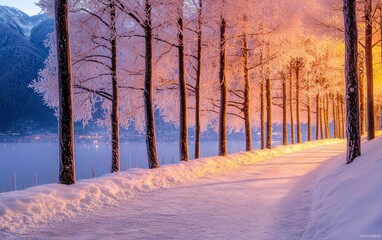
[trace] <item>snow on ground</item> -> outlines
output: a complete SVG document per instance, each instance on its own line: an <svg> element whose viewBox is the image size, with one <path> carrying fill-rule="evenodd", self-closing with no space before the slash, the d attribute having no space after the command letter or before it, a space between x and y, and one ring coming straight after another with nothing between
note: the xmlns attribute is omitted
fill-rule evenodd
<svg viewBox="0 0 382 240"><path fill-rule="evenodd" d="M362 156L358 158L350 165L346 165L344 159L344 155L338 157L327 166L323 174L318 179L314 186L312 211L310 215L310 219L307 230L304 234L304 239L315 240L333 240L344 239L348 240L357 239L382 239L382 138L378 138L371 141L363 142L362 147Z"/></svg>
<svg viewBox="0 0 382 240"><path fill-rule="evenodd" d="M230 155L226 157L216 157L201 159L175 165L163 166L161 168L152 170L144 169L134 169L123 172L105 175L99 178L96 178L78 181L75 185L67 186L56 184L48 184L30 188L25 190L0 194L0 236L16 231L21 232L42 224L52 222L59 222L65 219L70 218L108 206L116 206L120 203L137 195L160 188L167 188L183 182L188 182L204 176L238 168L238 167L274 158L289 153L314 148L318 146L331 144L341 142L341 140L325 140L289 146L281 146L272 150L256 151L249 153L241 153Z"/></svg>

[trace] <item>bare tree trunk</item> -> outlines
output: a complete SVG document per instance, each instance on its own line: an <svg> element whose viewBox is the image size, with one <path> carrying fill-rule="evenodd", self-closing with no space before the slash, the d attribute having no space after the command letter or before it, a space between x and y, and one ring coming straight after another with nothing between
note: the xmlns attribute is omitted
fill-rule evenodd
<svg viewBox="0 0 382 240"><path fill-rule="evenodd" d="M325 139L324 130L324 120L323 122L324 116L324 105L323 98L321 98L320 101L320 107L321 105L320 110L320 131L321 139Z"/></svg>
<svg viewBox="0 0 382 240"><path fill-rule="evenodd" d="M196 124L195 131L195 159L201 158L200 157L200 142L201 130L200 109L200 96L201 74L202 52L202 0L199 0L198 21L198 44L197 49L198 47L197 54L197 76L195 90L195 99L196 103L195 114L195 126Z"/></svg>
<svg viewBox="0 0 382 240"><path fill-rule="evenodd" d="M339 138L344 138L344 127L345 123L344 122L344 118L342 102L342 95L341 97L338 93L338 110L339 122L338 120L339 124Z"/></svg>
<svg viewBox="0 0 382 240"><path fill-rule="evenodd" d="M117 67L117 43L116 20L116 7L114 1L110 1L110 17L111 22L110 26L111 34L111 62L112 84L112 110L111 114L112 142L112 157L111 172L116 172L120 170L120 154L119 121L119 107L118 90Z"/></svg>
<svg viewBox="0 0 382 240"><path fill-rule="evenodd" d="M340 105L341 109L340 107L341 119L341 137L342 139L345 138L345 123L347 126L346 119L345 114L346 116L345 109L345 102L343 98L344 97L341 97L340 101Z"/></svg>
<svg viewBox="0 0 382 240"><path fill-rule="evenodd" d="M219 129L219 155L224 157L227 153L226 140L226 126L227 104L228 100L226 76L225 77L226 63L226 21L222 16L220 26L220 68L219 72L220 88L221 99L220 102L220 106Z"/></svg>
<svg viewBox="0 0 382 240"><path fill-rule="evenodd" d="M380 105L378 106L377 107L378 111L377 126L378 126L377 129L379 132L381 129L381 117L382 111L380 110L382 110Z"/></svg>
<svg viewBox="0 0 382 240"><path fill-rule="evenodd" d="M372 24L373 19L372 14L372 0L365 0L365 59L366 67L367 89L367 110L366 108L367 116L367 139L370 140L375 139L374 106L373 79L373 50L372 52L373 45L373 41L372 37L373 33Z"/></svg>
<svg viewBox="0 0 382 240"><path fill-rule="evenodd" d="M265 149L265 87L264 72L263 67L264 69L263 62L263 53L261 48L260 58L261 68L260 78L261 76L260 89L260 114L260 127L261 135L260 133L261 141L261 149Z"/></svg>
<svg viewBox="0 0 382 240"><path fill-rule="evenodd" d="M343 107L342 112L344 121L343 122L343 138L345 138L346 132L347 131L346 128L347 123L346 112L346 104L344 99L342 99L342 109Z"/></svg>
<svg viewBox="0 0 382 240"><path fill-rule="evenodd" d="M378 105L376 105L375 108L375 131L378 131L380 128L380 119L379 121L380 117L380 109Z"/></svg>
<svg viewBox="0 0 382 240"><path fill-rule="evenodd" d="M382 40L382 4L379 4L379 18L380 38ZM380 54L381 68L382 66L382 41L380 43L380 52L381 50Z"/></svg>
<svg viewBox="0 0 382 240"><path fill-rule="evenodd" d="M326 117L326 99L325 94L322 99L323 103L322 105L323 113L323 119L324 133L325 139L328 139L327 130L326 132L327 127L326 124L327 126Z"/></svg>
<svg viewBox="0 0 382 240"><path fill-rule="evenodd" d="M332 110L333 127L333 138L337 138L337 124L336 111L335 98L334 94L331 94Z"/></svg>
<svg viewBox="0 0 382 240"><path fill-rule="evenodd" d="M351 163L356 158L361 155L360 129L359 114L359 99L358 80L357 67L358 41L357 28L356 5L356 0L343 0L343 6L345 33L345 68L346 90L346 120L347 150L347 155L346 160L347 164Z"/></svg>
<svg viewBox="0 0 382 240"><path fill-rule="evenodd" d="M366 131L366 123L365 104L365 90L364 65L365 57L364 59L364 54L365 53L361 52L359 54L359 65L358 63L359 78L360 106L360 120L361 122L360 127L361 131L361 135L364 135Z"/></svg>
<svg viewBox="0 0 382 240"><path fill-rule="evenodd" d="M301 130L300 111L300 73L300 69L298 65L298 63L297 62L295 67L296 79L296 115L297 133L297 142L300 143L302 142L301 135Z"/></svg>
<svg viewBox="0 0 382 240"><path fill-rule="evenodd" d="M329 115L330 105L330 99L329 94L326 94L326 123L327 121L326 128L328 138L331 138L330 127Z"/></svg>
<svg viewBox="0 0 382 240"><path fill-rule="evenodd" d="M185 65L184 58L185 60L184 47L184 37L183 14L183 0L182 2L182 6L178 9L179 13L178 24L178 47L179 69L179 80L180 114L180 125L179 152L181 161L189 161L188 150L188 132L187 115L188 117L187 110L187 91L185 75L186 75Z"/></svg>
<svg viewBox="0 0 382 240"><path fill-rule="evenodd" d="M316 140L319 140L320 139L319 135L320 125L320 120L321 116L320 111L320 98L318 93L316 96ZM322 139L322 136L321 137Z"/></svg>
<svg viewBox="0 0 382 240"><path fill-rule="evenodd" d="M243 47L242 49L244 58L244 78L245 82L244 95L244 109L243 107L244 113L245 128L246 146L246 151L251 151L252 149L252 144L251 127L250 106L250 83L249 78L248 55L249 51L248 46L248 41L247 36L244 32L242 39Z"/></svg>
<svg viewBox="0 0 382 240"><path fill-rule="evenodd" d="M74 142L73 137L74 133L73 126L72 101L72 81L71 74L70 51L68 20L68 0L55 0L55 22L57 47L58 73L59 99L59 176L59 183L64 184L75 184L75 172L74 149Z"/></svg>
<svg viewBox="0 0 382 240"><path fill-rule="evenodd" d="M267 130L266 147L269 149L273 148L272 147L272 101L271 84L269 76L267 76L266 79L266 88L267 110Z"/></svg>
<svg viewBox="0 0 382 240"><path fill-rule="evenodd" d="M340 97L338 93L335 98L336 104L336 108L337 124L337 136L335 137L340 138L341 138L341 129L342 131L341 124L341 120L342 122L340 111Z"/></svg>
<svg viewBox="0 0 382 240"><path fill-rule="evenodd" d="M329 99L328 94L325 94L325 112L324 110L325 114L325 135L328 140L330 137L330 133L329 116Z"/></svg>
<svg viewBox="0 0 382 240"><path fill-rule="evenodd" d="M144 95L145 108L146 126L146 140L148 161L148 165L150 169L159 167L159 164L157 154L156 144L155 123L154 115L153 98L152 73L152 63L153 59L152 42L152 26L151 5L149 0L145 0L145 10L146 18L144 23L145 35L145 52L146 50L145 59L145 72Z"/></svg>
<svg viewBox="0 0 382 240"><path fill-rule="evenodd" d="M381 129L381 113L382 115L381 109L382 111L381 106L378 106L378 116L377 120L378 128L377 128L379 132Z"/></svg>
<svg viewBox="0 0 382 240"><path fill-rule="evenodd" d="M312 128L311 111L311 107L310 90L310 83L308 79L307 90L308 90L307 99L307 111L308 117L307 136L308 141L312 141Z"/></svg>
<svg viewBox="0 0 382 240"><path fill-rule="evenodd" d="M295 142L294 129L293 112L293 70L292 63L290 63L290 68L289 66L290 72L289 74L290 78L290 82L289 80L290 86L290 120L291 138L291 143L294 144Z"/></svg>
<svg viewBox="0 0 382 240"><path fill-rule="evenodd" d="M337 121L336 122L337 134L336 138L341 138L341 124L340 113L339 96L337 93L335 97L336 107L336 117Z"/></svg>
<svg viewBox="0 0 382 240"><path fill-rule="evenodd" d="M288 141L287 124L287 94L286 77L284 71L282 74L282 83L283 101L283 145L288 145Z"/></svg>

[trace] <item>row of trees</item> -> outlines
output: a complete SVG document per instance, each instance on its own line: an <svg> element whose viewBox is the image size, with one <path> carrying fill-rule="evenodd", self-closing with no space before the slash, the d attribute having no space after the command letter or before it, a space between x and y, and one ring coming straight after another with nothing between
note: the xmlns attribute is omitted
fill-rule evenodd
<svg viewBox="0 0 382 240"><path fill-rule="evenodd" d="M315 13L313 18L316 24L326 27L333 36L337 35L337 38L342 38L345 31L346 36L347 52L347 78L347 92L346 99L353 99L353 103L349 103L348 110L360 117L357 121L355 116L348 119L354 127L359 125L355 122L360 122L360 129L348 129L349 147L347 162L352 162L360 153L359 135L363 135L367 131L367 139L371 140L375 138L375 128L380 129L380 99L381 95L380 86L380 81L375 82L374 79L377 75L377 78L381 77L382 45L382 33L381 29L382 25L382 4L380 0L343 1L345 21L342 21L342 15L334 14L327 18L319 14L329 9L334 13L341 9L341 2L325 0L320 3L322 10ZM352 64L357 66L356 73L351 66ZM356 85L357 96L352 95ZM356 114L357 110L353 108L359 105L359 114ZM354 61L354 53L358 61Z"/></svg>
<svg viewBox="0 0 382 240"><path fill-rule="evenodd" d="M111 131L112 154L112 172L119 171L119 128L134 125L137 130L145 131L149 169L159 167L157 155L154 112L158 111L163 119L179 127L179 142L180 160L188 162L188 132L191 127L195 127L195 158L200 156L201 133L210 128L219 132L219 155L227 155L227 132L244 131L247 151L252 149L252 130L257 127L261 132L261 148L272 148L273 124L283 125L283 144L302 142L302 123L306 123L308 141L313 139L313 126L316 126L315 139L329 138L331 124L333 128L333 137L344 137L345 123L345 102L342 64L344 52L342 40L332 37L305 34L307 27L302 27L298 1L234 0L145 0L71 1L69 5L63 0L40 0L39 4L47 13L56 14L56 31L47 42L51 50L44 69L40 71L38 80L32 82L32 87L43 96L46 103L57 110L60 119L61 153L60 182L69 184L74 182L73 138L72 118L85 124L92 119L95 112L102 111L104 118L98 120L99 124L107 126ZM68 23L70 27L70 42L68 32Z"/></svg>

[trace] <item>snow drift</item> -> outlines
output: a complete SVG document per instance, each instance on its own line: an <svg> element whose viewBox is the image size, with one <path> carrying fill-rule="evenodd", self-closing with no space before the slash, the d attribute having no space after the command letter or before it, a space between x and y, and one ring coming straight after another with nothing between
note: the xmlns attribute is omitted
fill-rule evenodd
<svg viewBox="0 0 382 240"><path fill-rule="evenodd" d="M374 140L362 143L362 156L358 158L350 165L345 165L345 155L339 156L328 164L322 175L317 181L313 191L312 208L310 219L307 229L304 234L303 239L315 240L332 240L345 239L349 240L366 238L368 239L373 238L377 239L382 238L382 152L382 137Z"/></svg>
<svg viewBox="0 0 382 240"><path fill-rule="evenodd" d="M22 191L10 192L0 194L0 231L6 232L21 231L34 226L45 223L59 221L66 218L75 216L85 212L93 211L105 205L116 205L120 202L131 198L138 194L154 190L160 188L166 188L181 182L191 181L194 179L219 172L237 168L242 165L249 164L273 158L284 154L313 148L324 145L342 142L342 140L334 139L311 142L288 146L281 146L274 149L233 154L226 157L216 157L200 159L175 165L171 165L163 166L158 169L149 170L147 169L131 169L127 171L104 175L102 177L78 181L75 185L70 186L55 184L48 184L30 188Z"/></svg>

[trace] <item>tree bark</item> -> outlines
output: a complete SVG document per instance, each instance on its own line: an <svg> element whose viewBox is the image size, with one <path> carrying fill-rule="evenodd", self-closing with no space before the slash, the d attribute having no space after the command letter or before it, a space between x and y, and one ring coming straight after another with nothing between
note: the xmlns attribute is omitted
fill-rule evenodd
<svg viewBox="0 0 382 240"><path fill-rule="evenodd" d="M320 120L321 116L320 111L320 98L318 93L316 96L316 140L319 140L320 139L319 135L320 127ZM321 137L322 139L322 136Z"/></svg>
<svg viewBox="0 0 382 240"><path fill-rule="evenodd" d="M59 96L59 183L68 185L75 183L75 172L74 149L74 139L72 104L72 78L71 74L70 49L68 19L68 0L55 0L55 20L57 51L57 61Z"/></svg>
<svg viewBox="0 0 382 240"><path fill-rule="evenodd" d="M379 106L375 106L375 131L379 131L380 127L380 119L379 121L380 117L380 112L381 114Z"/></svg>
<svg viewBox="0 0 382 240"><path fill-rule="evenodd" d="M329 99L328 94L325 94L325 108L324 112L325 117L324 122L325 120L325 133L326 139L329 139L330 137L330 132L329 115Z"/></svg>
<svg viewBox="0 0 382 240"><path fill-rule="evenodd" d="M266 79L266 93L267 107L266 105L267 113L267 130L266 147L269 149L273 148L272 147L272 100L271 85L271 81L269 76L267 76Z"/></svg>
<svg viewBox="0 0 382 240"><path fill-rule="evenodd" d="M226 77L225 73L226 69L226 21L222 16L220 26L220 67L219 71L220 91L221 97L220 102L220 106L219 129L219 155L224 157L227 153L226 140L226 126L227 104L228 100L227 87Z"/></svg>
<svg viewBox="0 0 382 240"><path fill-rule="evenodd" d="M118 114L119 108L118 89L117 70L117 43L116 20L116 9L115 2L111 0L110 5L110 16L111 22L110 26L111 34L111 64L112 86L112 110L111 114L112 142L112 157L111 172L116 172L120 170L120 153L119 122L119 118Z"/></svg>
<svg viewBox="0 0 382 240"><path fill-rule="evenodd" d="M346 120L347 150L346 163L348 164L354 161L354 159L361 155L360 129L359 112L359 97L357 65L358 43L356 8L356 0L343 0L343 6L345 33L345 65L346 99Z"/></svg>
<svg viewBox="0 0 382 240"><path fill-rule="evenodd" d="M339 129L337 127L338 123L337 112L336 99L335 94L331 94L332 107L332 111L333 127L333 138L338 138Z"/></svg>
<svg viewBox="0 0 382 240"><path fill-rule="evenodd" d="M201 103L200 96L201 77L202 51L202 0L199 0L198 21L198 33L197 54L197 74L196 78L195 95L196 106L195 111L195 126L196 124L195 131L195 159L201 158L200 157L200 147L201 129L200 108L201 110L200 103Z"/></svg>
<svg viewBox="0 0 382 240"><path fill-rule="evenodd" d="M345 110L346 112L345 108L345 104L344 99L342 96L340 99L340 106L341 122L341 131L340 135L342 139L345 138L345 127L346 129L345 125L346 123L345 114L346 116Z"/></svg>
<svg viewBox="0 0 382 240"><path fill-rule="evenodd" d="M320 131L321 139L325 139L326 138L324 134L324 120L323 122L324 116L324 105L323 98L324 97L320 98L320 107L321 105L320 110Z"/></svg>
<svg viewBox="0 0 382 240"><path fill-rule="evenodd" d="M337 134L337 138L341 138L341 114L340 112L341 108L339 104L341 103L337 100L336 107L337 115L337 127L338 131ZM337 98L338 100L339 96L337 96Z"/></svg>
<svg viewBox="0 0 382 240"><path fill-rule="evenodd" d="M311 107L310 90L310 83L308 79L307 88L308 92L307 97L307 108L308 120L307 133L307 137L308 141L312 141L312 128L311 111Z"/></svg>
<svg viewBox="0 0 382 240"><path fill-rule="evenodd" d="M367 110L366 108L367 116L367 140L371 140L375 138L375 126L374 119L375 121L374 110L374 104L373 81L373 50L372 52L373 44L372 40L373 34L372 23L373 19L372 14L372 0L365 0L365 59L366 69L367 91Z"/></svg>
<svg viewBox="0 0 382 240"><path fill-rule="evenodd" d="M293 70L292 63L290 63L290 68L289 66L290 73L289 71L290 82L289 80L290 88L290 100L289 98L290 106L290 123L291 139L291 143L294 144L295 142L294 130L293 107Z"/></svg>
<svg viewBox="0 0 382 240"><path fill-rule="evenodd" d="M382 29L381 31L382 27L382 4L379 4L379 24L380 32L379 30L380 34L380 39L382 40ZM381 50L380 54L381 68L382 66L382 41L380 43L380 52Z"/></svg>
<svg viewBox="0 0 382 240"><path fill-rule="evenodd" d="M335 97L336 105L336 109L337 125L336 123L337 130L337 134L336 138L341 138L341 122L340 105L340 97L338 93Z"/></svg>
<svg viewBox="0 0 382 240"><path fill-rule="evenodd" d="M144 94L145 109L146 127L146 141L148 161L148 165L150 169L159 167L159 164L157 154L156 144L155 123L154 115L153 98L152 73L153 50L152 49L152 26L151 5L149 0L145 0L145 14L146 16L144 24L145 34L145 71Z"/></svg>
<svg viewBox="0 0 382 240"><path fill-rule="evenodd" d="M322 106L323 108L322 107L323 111L323 119L324 133L325 139L328 139L328 135L326 130L327 128L326 113L326 96L324 95L322 100L323 102Z"/></svg>
<svg viewBox="0 0 382 240"><path fill-rule="evenodd" d="M284 71L282 74L282 83L283 101L283 145L288 145L288 141L287 124L287 94L286 77Z"/></svg>
<svg viewBox="0 0 382 240"><path fill-rule="evenodd" d="M260 55L261 71L260 75L261 79L260 86L260 118L261 144L261 149L265 149L265 84L264 75L263 56L263 52L261 52Z"/></svg>
<svg viewBox="0 0 382 240"><path fill-rule="evenodd" d="M366 123L365 104L365 89L364 66L364 60L365 62L364 54L365 53L361 52L359 54L359 62L358 66L359 76L359 85L360 109L360 127L361 135L364 135L366 131Z"/></svg>
<svg viewBox="0 0 382 240"><path fill-rule="evenodd" d="M301 110L300 103L300 66L301 62L298 60L296 60L295 65L296 83L296 115L297 133L297 142L300 143L302 142L301 134L301 130L300 111Z"/></svg>
<svg viewBox="0 0 382 240"><path fill-rule="evenodd" d="M250 90L249 71L248 60L249 56L248 41L247 36L244 32L242 39L243 46L242 49L244 60L243 67L245 84L244 93L244 108L243 106L244 114L245 127L246 147L246 151L251 151L252 149L251 121L250 110Z"/></svg>
<svg viewBox="0 0 382 240"><path fill-rule="evenodd" d="M187 91L185 75L186 75L185 69L185 65L184 58L185 60L184 47L184 37L183 14L183 0L182 2L182 6L178 9L179 13L178 24L178 46L179 80L180 114L180 136L179 143L180 161L189 161L188 150L188 139L187 108Z"/></svg>

